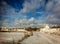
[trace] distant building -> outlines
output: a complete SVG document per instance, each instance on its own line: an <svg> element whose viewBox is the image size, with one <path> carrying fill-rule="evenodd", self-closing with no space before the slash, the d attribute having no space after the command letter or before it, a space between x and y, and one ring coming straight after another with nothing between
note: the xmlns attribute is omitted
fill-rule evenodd
<svg viewBox="0 0 60 44"><path fill-rule="evenodd" d="M25 31L25 28L10 28L2 27L1 31L10 32L11 32L14 31L12 32L19 31Z"/></svg>
<svg viewBox="0 0 60 44"><path fill-rule="evenodd" d="M41 28L41 32L52 33L60 31L60 27L50 27L47 25L43 28Z"/></svg>
<svg viewBox="0 0 60 44"><path fill-rule="evenodd" d="M17 28L17 31L22 31L20 32L25 31L26 31L25 28Z"/></svg>
<svg viewBox="0 0 60 44"><path fill-rule="evenodd" d="M8 31L8 29L6 27L2 27L1 31Z"/></svg>

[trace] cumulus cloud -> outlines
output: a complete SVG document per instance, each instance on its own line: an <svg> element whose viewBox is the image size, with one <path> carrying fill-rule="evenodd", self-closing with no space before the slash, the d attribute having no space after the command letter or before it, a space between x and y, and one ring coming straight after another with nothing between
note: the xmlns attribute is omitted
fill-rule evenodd
<svg viewBox="0 0 60 44"><path fill-rule="evenodd" d="M28 22L34 22L36 20L32 17L31 17Z"/></svg>
<svg viewBox="0 0 60 44"><path fill-rule="evenodd" d="M46 10L48 14L47 22L50 24L60 24L60 0L51 0L53 1L49 1L46 6ZM49 12L49 10L50 10L50 11Z"/></svg>
<svg viewBox="0 0 60 44"><path fill-rule="evenodd" d="M28 26L35 26L35 27L39 27L47 23L49 24L60 24L60 0L48 0L48 2L46 3L46 5L45 5L45 0L25 0L23 4L23 9L20 10L19 12L16 12L15 8L14 8L7 4L6 2L3 1L2 3L2 6L0 7L0 17L2 15L2 18L4 18L3 23L2 23L2 26L6 26L7 27L8 24L8 27L12 26L11 27L28 27ZM35 13L35 14L38 13L38 14L41 14L42 16L39 16L38 20L36 18L34 18L34 16L32 15L33 17L30 18L29 19L27 18L30 14L26 15L27 13L32 13L32 14ZM41 8L42 6L45 7L45 10L44 11L37 11L37 9ZM0 22L0 25L2 21ZM46 16L46 14L48 15ZM36 16L37 17L37 16ZM12 20L11 20L12 19Z"/></svg>
<svg viewBox="0 0 60 44"><path fill-rule="evenodd" d="M42 0L30 0L30 3L29 1L28 3L29 0L26 0L23 5L23 8L20 12L24 14L27 13L32 12L37 10L35 9L37 9L43 5L44 3L44 1ZM41 5L41 3L42 3L42 4Z"/></svg>
<svg viewBox="0 0 60 44"><path fill-rule="evenodd" d="M1 12L3 16L2 18L6 18L3 20L2 26L6 26L6 25L13 24L11 25L9 26L14 26L15 24L15 27L20 25L20 24L24 25L22 24L28 24L32 23L35 19L32 17L31 19L27 19L27 15L25 19L25 16L24 14L26 14L30 12L32 12L39 8L41 6L40 2L42 2L42 0L30 0L30 2L27 1L29 0L26 0L23 4L23 9L22 9L17 13L14 8L9 5L4 1L2 2L2 6L0 7L1 11ZM12 24L11 21L12 23L11 19L12 19L14 23Z"/></svg>

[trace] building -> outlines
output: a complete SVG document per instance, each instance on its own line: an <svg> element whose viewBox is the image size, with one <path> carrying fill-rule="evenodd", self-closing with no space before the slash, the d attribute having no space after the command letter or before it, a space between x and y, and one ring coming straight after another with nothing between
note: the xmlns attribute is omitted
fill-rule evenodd
<svg viewBox="0 0 60 44"><path fill-rule="evenodd" d="M2 27L1 31L8 32L13 32L22 31L20 32L25 31L26 31L25 28L10 28Z"/></svg>
<svg viewBox="0 0 60 44"><path fill-rule="evenodd" d="M60 27L50 27L47 25L43 28L41 28L41 32L50 33L55 33L60 31Z"/></svg>

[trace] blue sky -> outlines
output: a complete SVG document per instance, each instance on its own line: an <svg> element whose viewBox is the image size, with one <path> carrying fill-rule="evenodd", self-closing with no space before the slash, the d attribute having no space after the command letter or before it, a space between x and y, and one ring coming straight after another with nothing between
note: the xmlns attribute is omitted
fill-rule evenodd
<svg viewBox="0 0 60 44"><path fill-rule="evenodd" d="M0 27L12 27L10 28L15 27L30 27L28 26L39 27L44 26L44 24L51 24L56 25L60 25L60 0L0 0Z"/></svg>

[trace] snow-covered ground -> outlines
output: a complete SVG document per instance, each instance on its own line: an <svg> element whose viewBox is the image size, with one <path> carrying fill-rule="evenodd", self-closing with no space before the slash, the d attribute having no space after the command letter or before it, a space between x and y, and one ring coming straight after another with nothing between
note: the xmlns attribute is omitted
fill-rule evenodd
<svg viewBox="0 0 60 44"><path fill-rule="evenodd" d="M14 42L12 41L16 42L22 38L23 36L24 38L24 33L22 32L0 32L0 42L8 42L6 41L10 42L8 41Z"/></svg>
<svg viewBox="0 0 60 44"><path fill-rule="evenodd" d="M22 41L21 42L21 44L60 44L60 36L59 36L52 34L47 34L40 32L33 32L33 36L28 37ZM0 42L4 42L9 41L14 42L12 41L17 42L19 41L17 40L20 40L24 37L24 33L22 32L0 32ZM10 42L10 44L11 44L11 43Z"/></svg>
<svg viewBox="0 0 60 44"><path fill-rule="evenodd" d="M34 35L30 37L29 37L22 42L22 44L60 44L60 37L50 35L42 33L43 32L34 32Z"/></svg>

